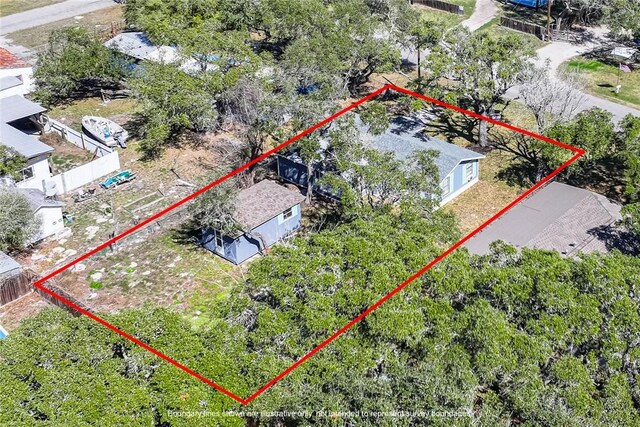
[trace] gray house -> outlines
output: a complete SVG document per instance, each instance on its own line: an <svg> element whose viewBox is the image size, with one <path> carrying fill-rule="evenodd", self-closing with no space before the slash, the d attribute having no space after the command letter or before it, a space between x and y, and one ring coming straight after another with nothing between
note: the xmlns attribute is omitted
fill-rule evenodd
<svg viewBox="0 0 640 427"><path fill-rule="evenodd" d="M404 161L416 152L424 150L436 150L439 154L435 161L439 173L442 196L440 202L441 206L452 200L479 181L479 162L484 156L468 149L431 137L423 133L425 125L418 118L410 117L397 117L392 120L389 128L383 133L379 135L371 135L361 121L356 120L364 144L383 152L392 152L397 160ZM278 175L285 180L306 188L309 180L307 166L296 152L277 156ZM310 177L315 190L322 194L324 191L315 184L325 171L314 168L316 176Z"/></svg>
<svg viewBox="0 0 640 427"><path fill-rule="evenodd" d="M239 192L236 199L236 215L235 220L244 232L239 232L229 235L211 229L203 231L201 244L207 249L235 264L239 264L254 256L294 232L300 227L301 213L300 205L304 198L299 192L290 190L272 181L264 180Z"/></svg>

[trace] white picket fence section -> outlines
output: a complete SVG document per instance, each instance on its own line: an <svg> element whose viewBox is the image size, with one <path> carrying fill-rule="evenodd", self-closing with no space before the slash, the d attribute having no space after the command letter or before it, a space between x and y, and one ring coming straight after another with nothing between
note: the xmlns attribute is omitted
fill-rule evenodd
<svg viewBox="0 0 640 427"><path fill-rule="evenodd" d="M62 173L54 176L50 180L56 183L57 194L64 194L79 188L96 180L120 169L119 152L114 151L87 163Z"/></svg>
<svg viewBox="0 0 640 427"><path fill-rule="evenodd" d="M62 123L48 117L48 125L45 131L50 132L54 132L59 135L67 141L94 154L99 157L101 157L114 152L115 150L100 142L87 136L83 132L79 132L67 126Z"/></svg>

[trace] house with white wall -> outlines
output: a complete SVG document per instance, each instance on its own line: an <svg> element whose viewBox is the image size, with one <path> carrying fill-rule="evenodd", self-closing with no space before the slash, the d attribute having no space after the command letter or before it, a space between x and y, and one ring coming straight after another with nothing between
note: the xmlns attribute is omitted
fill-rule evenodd
<svg viewBox="0 0 640 427"><path fill-rule="evenodd" d="M34 89L33 76L33 67L27 62L18 57L6 49L0 47L0 98L5 98L14 95L18 95L23 96Z"/></svg>
<svg viewBox="0 0 640 427"><path fill-rule="evenodd" d="M43 190L46 182L51 179L51 171L49 163L49 158L54 149L50 146L42 142L35 136L23 131L25 127L33 129L38 122L38 116L46 110L41 106L18 95L15 95L0 99L0 144L10 148L25 158L27 162L27 166L19 172L20 176L15 184L20 188L31 188Z"/></svg>
<svg viewBox="0 0 640 427"><path fill-rule="evenodd" d="M33 189L20 189L19 191L27 198L34 214L40 221L40 227L39 231L32 239L31 243L35 243L48 237L56 234L64 229L63 212L64 203L48 197L41 190Z"/></svg>

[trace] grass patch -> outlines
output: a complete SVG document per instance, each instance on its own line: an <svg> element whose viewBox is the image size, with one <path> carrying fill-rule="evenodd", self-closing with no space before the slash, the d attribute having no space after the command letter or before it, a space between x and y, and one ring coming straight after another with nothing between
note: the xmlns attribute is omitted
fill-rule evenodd
<svg viewBox="0 0 640 427"><path fill-rule="evenodd" d="M7 34L6 37L15 43L34 50L40 50L46 45L50 33L55 29L69 26L86 28L91 31L94 31L102 37L109 32L112 24L121 24L123 21L123 8L119 4L114 6L82 15L82 18L75 17L61 20L35 27ZM44 2L54 3L50 0L36 0L31 3ZM5 0L2 1L2 9L4 13Z"/></svg>
<svg viewBox="0 0 640 427"><path fill-rule="evenodd" d="M66 153L59 153L54 151L50 157L50 161L54 169L58 173L65 172L91 161L92 156L88 151L86 156L84 155L78 155Z"/></svg>
<svg viewBox="0 0 640 427"><path fill-rule="evenodd" d="M89 286L90 286L91 289L97 289L95 290L101 289L103 288L103 284L101 282L97 281L92 281Z"/></svg>
<svg viewBox="0 0 640 427"><path fill-rule="evenodd" d="M81 120L83 116L90 115L105 117L107 118L119 115L130 115L136 112L138 108L137 102L130 98L122 99L113 99L105 105L100 98L89 98L76 101L70 104L61 105L53 108L48 112L49 116L64 123L74 129L80 131L82 130Z"/></svg>
<svg viewBox="0 0 640 427"><path fill-rule="evenodd" d="M63 0L0 0L0 16L6 16L21 12L46 6L62 2Z"/></svg>
<svg viewBox="0 0 640 427"><path fill-rule="evenodd" d="M622 104L637 108L640 108L640 68L637 67L630 73L619 72L618 65L612 65L596 59L590 59L582 57L578 57L564 63L562 66L568 71L579 72L585 79L587 84L586 89L591 94ZM615 94L615 88L619 83L621 87L620 93ZM618 74L621 76L618 84Z"/></svg>
<svg viewBox="0 0 640 427"><path fill-rule="evenodd" d="M414 4L415 9L419 11L420 14L428 18L435 18L443 22L447 28L451 28L457 25L473 13L473 8L475 4L475 0L458 0L450 2L452 3L462 5L465 9L465 14L463 15L451 13L437 9L432 8L422 5L418 5Z"/></svg>
<svg viewBox="0 0 640 427"><path fill-rule="evenodd" d="M531 34L521 32L509 29L500 25L500 16L497 16L490 21L485 24L476 31L479 32L489 32L494 35L516 34L522 37L529 42L534 49L538 49L548 44L537 37Z"/></svg>
<svg viewBox="0 0 640 427"><path fill-rule="evenodd" d="M472 187L444 206L444 210L452 213L456 216L460 229L465 234L473 230L521 194L525 189L519 186L512 186L498 178L499 174L512 160L512 156L497 150L487 153L485 159L480 160L480 181Z"/></svg>

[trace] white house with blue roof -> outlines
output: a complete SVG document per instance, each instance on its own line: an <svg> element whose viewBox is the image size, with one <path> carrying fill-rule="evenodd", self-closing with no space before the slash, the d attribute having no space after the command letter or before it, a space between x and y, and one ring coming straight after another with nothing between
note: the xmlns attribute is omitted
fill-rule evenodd
<svg viewBox="0 0 640 427"><path fill-rule="evenodd" d="M440 179L440 185L442 192L440 206L449 202L478 182L480 166L479 162L484 156L471 150L438 139L427 135L423 131L426 125L417 118L404 116L392 119L389 127L384 133L377 135L370 134L360 120L356 120L356 125L360 128L361 138L364 144L383 152L392 152L398 160L403 161L407 160L418 151L433 150L439 153L435 160ZM285 180L306 188L308 181L308 168L296 152L277 156L278 175ZM312 177L312 183L320 178L323 172L316 172L318 176Z"/></svg>

